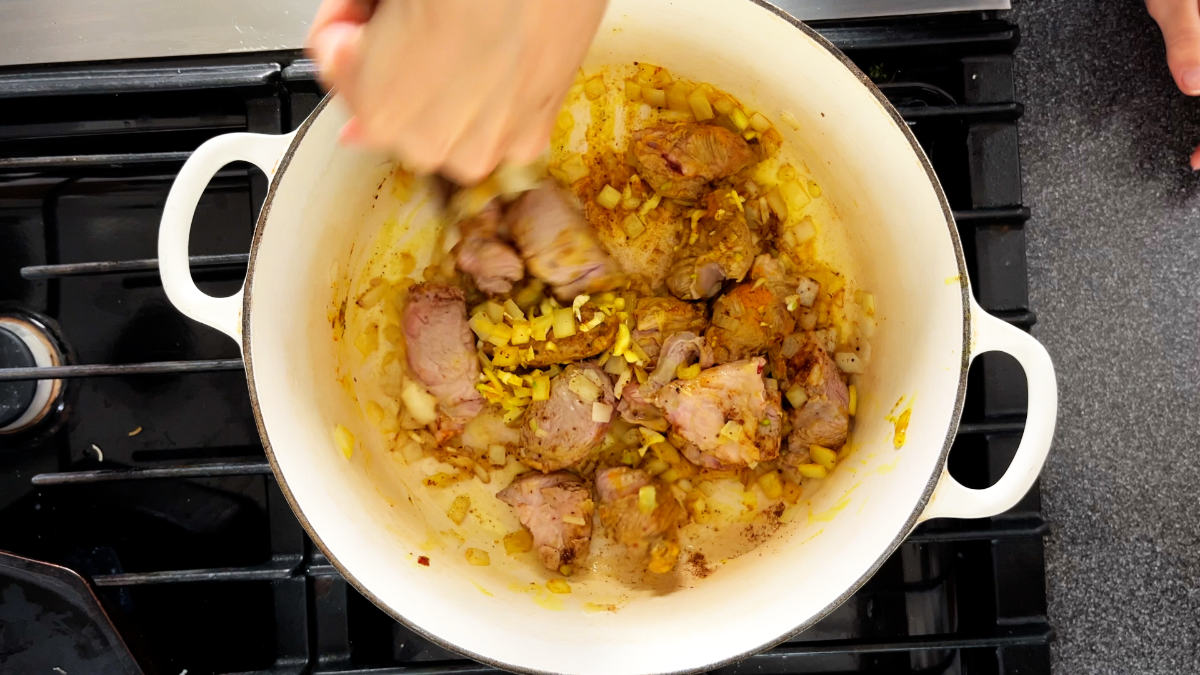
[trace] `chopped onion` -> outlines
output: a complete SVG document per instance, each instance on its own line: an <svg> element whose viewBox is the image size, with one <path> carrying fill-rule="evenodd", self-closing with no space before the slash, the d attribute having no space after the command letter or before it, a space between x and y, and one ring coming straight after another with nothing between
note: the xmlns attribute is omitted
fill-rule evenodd
<svg viewBox="0 0 1200 675"><path fill-rule="evenodd" d="M574 316L571 308L556 308L553 313L553 331L555 339L562 339L570 337L576 334L576 325Z"/></svg>
<svg viewBox="0 0 1200 675"><path fill-rule="evenodd" d="M788 208L787 203L777 186L766 193L766 200L770 209L777 217L781 221L785 221L788 216Z"/></svg>
<svg viewBox="0 0 1200 675"><path fill-rule="evenodd" d="M593 382L588 376L583 373L578 372L573 375L568 383L569 389L576 394L585 402L595 402L599 399L601 392L600 386Z"/></svg>
<svg viewBox="0 0 1200 675"><path fill-rule="evenodd" d="M643 100L648 104L655 107L661 108L667 106L667 100L666 93L661 89L649 87L643 87L641 93Z"/></svg>
<svg viewBox="0 0 1200 675"><path fill-rule="evenodd" d="M596 198L596 203L606 209L612 210L618 205L621 199L621 193L610 185L605 184L599 193Z"/></svg>
<svg viewBox="0 0 1200 675"><path fill-rule="evenodd" d="M594 100L599 98L605 94L605 85L602 77L596 76L586 81L584 85L584 93L589 100Z"/></svg>
<svg viewBox="0 0 1200 675"><path fill-rule="evenodd" d="M780 354L785 358L790 358L796 354L802 345L803 337L797 334L792 334L785 337L782 342Z"/></svg>
<svg viewBox="0 0 1200 675"><path fill-rule="evenodd" d="M733 420L727 420L717 435L726 440L737 442L741 440L743 432L741 424Z"/></svg>
<svg viewBox="0 0 1200 675"><path fill-rule="evenodd" d="M590 296L586 294L581 294L576 296L573 300L571 308L577 321L582 321L581 308L590 300Z"/></svg>
<svg viewBox="0 0 1200 675"><path fill-rule="evenodd" d="M797 299L800 305L807 307L811 307L816 300L820 287L819 283L808 277L801 277L797 285Z"/></svg>
<svg viewBox="0 0 1200 675"><path fill-rule="evenodd" d="M847 408L849 416L855 416L857 411L857 389L855 385L851 384L848 388L848 401Z"/></svg>
<svg viewBox="0 0 1200 675"><path fill-rule="evenodd" d="M629 213L625 218L622 224L625 233L629 239L635 239L645 231L645 225L637 213Z"/></svg>
<svg viewBox="0 0 1200 675"><path fill-rule="evenodd" d="M649 514L653 512L657 506L656 489L653 485L647 485L639 488L638 495L638 507L641 512L645 514Z"/></svg>
<svg viewBox="0 0 1200 675"><path fill-rule="evenodd" d="M864 372L864 365L862 361L856 354L848 352L839 352L835 354L834 359L839 369L846 373L853 374L859 374Z"/></svg>
<svg viewBox="0 0 1200 675"><path fill-rule="evenodd" d="M738 107L734 107L729 115L730 120L739 132L745 131L749 125L749 119L744 111Z"/></svg>
<svg viewBox="0 0 1200 675"><path fill-rule="evenodd" d="M687 102L696 120L701 122L713 119L714 115L713 109L707 96L702 87L697 87L687 96Z"/></svg>
<svg viewBox="0 0 1200 675"><path fill-rule="evenodd" d="M675 81L667 88L666 95L666 102L668 107L672 110L679 112L690 112L691 110L688 100L688 91L686 85L679 81Z"/></svg>
<svg viewBox="0 0 1200 675"><path fill-rule="evenodd" d="M432 423L436 418L436 399L425 390L422 386L411 380L406 380L401 390L401 399L410 415L420 424L425 425Z"/></svg>
<svg viewBox="0 0 1200 675"><path fill-rule="evenodd" d="M532 328L530 322L526 321L515 321L512 325L512 334L510 338L510 343L514 345L523 345L528 343L532 336Z"/></svg>
<svg viewBox="0 0 1200 675"><path fill-rule="evenodd" d="M809 446L809 451L810 455L815 462L830 471L834 469L837 461L837 457L836 452L826 447L814 444Z"/></svg>
<svg viewBox="0 0 1200 675"><path fill-rule="evenodd" d="M462 524L468 513L470 505L470 497L465 494L459 494L453 501L445 514L456 524Z"/></svg>
<svg viewBox="0 0 1200 675"><path fill-rule="evenodd" d="M771 128L771 122L760 112L756 112L749 118L749 123L752 128L761 133L765 132Z"/></svg>
<svg viewBox="0 0 1200 675"><path fill-rule="evenodd" d="M637 101L641 99L642 86L633 80L625 80L625 92L627 100L632 101Z"/></svg>
<svg viewBox="0 0 1200 675"><path fill-rule="evenodd" d="M494 444L488 447L488 460L494 467L503 467L507 462L507 453L506 448L502 445Z"/></svg>
<svg viewBox="0 0 1200 675"><path fill-rule="evenodd" d="M659 205L661 201L661 196L656 192L651 197L644 201L638 211L639 215L644 216Z"/></svg>
<svg viewBox="0 0 1200 675"><path fill-rule="evenodd" d="M592 421L599 423L607 423L611 421L613 407L609 404L597 401L592 404Z"/></svg>
<svg viewBox="0 0 1200 675"><path fill-rule="evenodd" d="M801 384L797 384L790 387L786 393L786 397L793 408L798 409L802 407L807 401L808 397Z"/></svg>
<svg viewBox="0 0 1200 675"><path fill-rule="evenodd" d="M503 313L511 319L518 320L525 320L525 314L512 298L507 298L502 305Z"/></svg>
<svg viewBox="0 0 1200 675"><path fill-rule="evenodd" d="M542 341L546 340L548 334L552 328L554 319L552 313L540 316L531 319L530 323L533 340Z"/></svg>
<svg viewBox="0 0 1200 675"><path fill-rule="evenodd" d="M355 438L354 434L341 424L338 424L334 427L333 434L335 445L347 460L352 457L355 443Z"/></svg>

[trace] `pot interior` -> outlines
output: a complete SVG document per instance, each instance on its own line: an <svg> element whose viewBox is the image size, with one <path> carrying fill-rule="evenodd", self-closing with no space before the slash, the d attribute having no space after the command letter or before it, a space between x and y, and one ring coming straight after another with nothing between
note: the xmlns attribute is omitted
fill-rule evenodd
<svg viewBox="0 0 1200 675"><path fill-rule="evenodd" d="M946 208L921 155L878 98L830 51L772 10L746 3L614 0L584 68L649 60L680 76L711 83L769 117L784 137L784 154L806 164L833 208L819 224L819 254L875 295L877 325L869 370L856 380L860 397L849 459L804 497L796 518L750 553L716 564L713 573L673 591L622 587L602 578L572 579L570 595L548 593L540 566L492 552L490 566L470 566L448 520L397 454L388 452L353 398L353 375L337 365L346 340L334 338L339 298L354 297L354 264L385 227L414 254L419 268L437 242L424 227L430 204L402 197L387 159L339 147L335 135L347 116L336 100L319 108L300 133L272 188L256 237L247 290L245 352L259 422L290 500L322 547L360 590L419 631L477 658L523 669L582 672L658 672L700 668L755 650L814 620L849 594L907 534L938 474L961 398L964 364L966 278ZM334 445L332 428L345 424L359 441L349 460ZM494 547L508 521L497 521L472 533ZM910 410L904 443L896 447L897 419Z"/></svg>

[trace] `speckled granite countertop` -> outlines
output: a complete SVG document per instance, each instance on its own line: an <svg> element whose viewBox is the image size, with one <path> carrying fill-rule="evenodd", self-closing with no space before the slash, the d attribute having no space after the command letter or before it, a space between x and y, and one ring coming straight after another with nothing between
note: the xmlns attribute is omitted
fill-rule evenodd
<svg viewBox="0 0 1200 675"><path fill-rule="evenodd" d="M1031 302L1040 319L1034 331L1057 361L1061 404L1057 440L1042 478L1044 511L1051 527L1046 553L1051 624L1058 630L1052 658L1057 673L1200 673L1200 396L1200 178L1185 166L1190 149L1200 140L1200 102L1178 94L1165 67L1160 36L1138 0L1024 0L1013 4L1023 37L1018 53L1018 91L1027 108L1021 131L1026 203L1034 210L1028 230Z"/></svg>

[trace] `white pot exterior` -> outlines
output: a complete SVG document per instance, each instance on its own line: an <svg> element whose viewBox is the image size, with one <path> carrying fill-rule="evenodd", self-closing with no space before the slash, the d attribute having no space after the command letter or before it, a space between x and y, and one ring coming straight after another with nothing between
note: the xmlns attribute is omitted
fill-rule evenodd
<svg viewBox="0 0 1200 675"><path fill-rule="evenodd" d="M729 91L775 120L787 146L805 158L848 230L858 284L875 293L878 321L870 370L858 383L862 394L853 437L857 449L812 498L811 515L693 587L664 595L637 595L616 612L583 612L586 582L557 610L542 607L512 585L522 572L498 561L490 568L470 567L459 557L444 556L428 568L414 562L429 536L422 520L380 489L369 457L348 462L333 447L329 429L360 416L343 389L334 384L334 356L327 322L332 268L343 265L351 242L362 233L363 204L381 176L381 159L337 146L336 135L346 117L336 100L319 108L297 133L279 137L233 134L210 140L187 162L168 200L160 235L160 261L167 295L184 312L241 342L260 430L283 491L314 538L357 589L422 634L480 660L520 670L591 673L684 671L707 668L762 649L811 624L853 593L923 518L989 516L1012 507L1036 479L1049 446L1056 406L1054 375L1049 358L1033 339L982 312L971 299L963 258L947 205L924 156L883 97L833 49L774 10L747 1L613 0L585 67L643 59ZM970 358L987 350L1009 351L1024 365L1029 380L1030 414L1018 457L1000 483L987 490L967 490L944 474L945 459L958 422ZM244 297L212 299L197 292L186 268L187 232L198 195L213 171L236 158L253 161L273 180L256 232ZM913 403L906 444L897 451L888 415L901 395Z"/></svg>

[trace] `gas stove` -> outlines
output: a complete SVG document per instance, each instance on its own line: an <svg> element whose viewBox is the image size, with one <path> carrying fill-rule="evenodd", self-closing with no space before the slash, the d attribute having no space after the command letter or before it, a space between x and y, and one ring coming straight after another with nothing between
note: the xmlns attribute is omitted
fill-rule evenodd
<svg viewBox="0 0 1200 675"><path fill-rule="evenodd" d="M491 669L430 644L384 614L349 586L305 535L274 482L255 429L238 351L227 338L178 314L164 297L154 260L158 220L168 189L184 158L203 140L228 131L284 132L297 126L322 97L312 65L292 50L150 60L9 67L0 71L0 377L0 549L21 557L0 562L0 663L71 672L484 672ZM1049 673L1043 541L1046 529L1036 488L1010 513L984 520L929 523L918 528L866 586L815 627L721 672L908 673ZM1013 59L1018 30L998 12L818 23L814 26L851 56L896 105L932 160L955 211L975 292L983 308L1025 329L1035 322L1027 298L1024 229L1031 215L1022 203ZM1005 470L1023 430L1026 400L1021 369L1005 356L987 354L972 365L968 400L949 467L968 486L988 486ZM190 250L193 275L205 292L225 296L239 288L265 179L253 166L234 164L217 174L197 207ZM61 606L85 607L77 629L39 633L28 628ZM105 646L71 671L57 639L74 634Z"/></svg>

